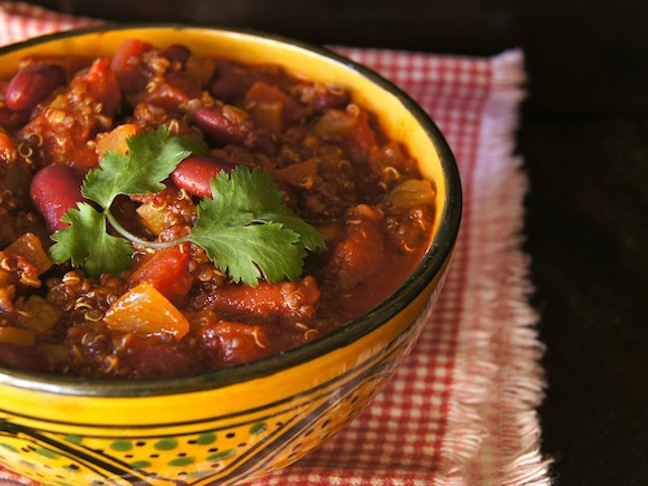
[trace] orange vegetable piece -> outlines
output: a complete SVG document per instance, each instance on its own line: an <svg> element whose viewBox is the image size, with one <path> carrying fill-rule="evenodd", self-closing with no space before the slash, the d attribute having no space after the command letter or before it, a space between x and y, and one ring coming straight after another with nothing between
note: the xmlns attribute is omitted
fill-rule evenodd
<svg viewBox="0 0 648 486"><path fill-rule="evenodd" d="M189 323L182 313L166 298L149 283L144 282L133 288L113 304L106 313L104 320L111 329L123 332L131 332L139 336L146 336L164 334L172 334L178 341L189 332Z"/></svg>
<svg viewBox="0 0 648 486"><path fill-rule="evenodd" d="M17 280L14 273L5 270L1 268L0 269L0 286L3 287L8 286L16 282Z"/></svg>
<svg viewBox="0 0 648 486"><path fill-rule="evenodd" d="M34 333L28 330L15 327L0 327L0 343L11 344L21 346L33 346L35 343L35 337Z"/></svg>
<svg viewBox="0 0 648 486"><path fill-rule="evenodd" d="M15 145L13 140L10 136L5 133L0 132L0 160L13 160L15 157Z"/></svg>
<svg viewBox="0 0 648 486"><path fill-rule="evenodd" d="M14 309L15 285L8 285L2 284L0 287L0 311L5 312L12 312ZM4 278L9 273L2 270L0 272L0 278Z"/></svg>
<svg viewBox="0 0 648 486"><path fill-rule="evenodd" d="M45 272L52 267L53 264L47 253L43 247L40 238L33 233L29 232L23 235L9 245L6 249L15 254L21 255L37 269L39 275Z"/></svg>
<svg viewBox="0 0 648 486"><path fill-rule="evenodd" d="M305 115L305 110L300 104L287 94L277 87L269 85L263 82L256 82L247 93L245 98L246 102L255 102L259 105L268 104L279 104L279 109L281 120L285 123L292 123Z"/></svg>
<svg viewBox="0 0 648 486"><path fill-rule="evenodd" d="M117 152L121 154L124 154L129 150L125 140L137 134L137 128L135 124L124 124L118 126L98 140L96 148L100 159L106 152L111 151Z"/></svg>
<svg viewBox="0 0 648 486"><path fill-rule="evenodd" d="M281 102L262 102L257 104L251 109L251 113L256 125L265 129L274 134L279 133L282 128L282 112L283 106Z"/></svg>
<svg viewBox="0 0 648 486"><path fill-rule="evenodd" d="M304 183L309 180L314 182L319 179L318 170L321 164L319 159L315 158L312 158L304 161L295 163L283 168L276 170L275 174L277 178L290 184L297 187L304 187Z"/></svg>
<svg viewBox="0 0 648 486"><path fill-rule="evenodd" d="M162 209L155 206L151 201L143 204L136 209L136 212L140 218L145 227L155 235L159 235L167 226L166 219L169 212L166 208Z"/></svg>
<svg viewBox="0 0 648 486"><path fill-rule="evenodd" d="M21 310L18 314L18 319L21 325L33 332L38 333L44 333L52 329L57 322L62 318L63 312L56 306L47 301L41 297L36 295L31 295L23 305Z"/></svg>
<svg viewBox="0 0 648 486"><path fill-rule="evenodd" d="M38 278L38 269L23 256L7 250L8 251L0 251L0 267L4 265L4 268L0 268L0 286L7 286L19 282L25 285L36 287L40 287L41 282ZM12 267L6 266L4 262L11 259Z"/></svg>

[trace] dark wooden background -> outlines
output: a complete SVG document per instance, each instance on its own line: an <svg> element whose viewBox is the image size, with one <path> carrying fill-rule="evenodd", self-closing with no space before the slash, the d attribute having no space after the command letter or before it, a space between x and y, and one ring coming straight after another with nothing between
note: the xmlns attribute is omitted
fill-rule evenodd
<svg viewBox="0 0 648 486"><path fill-rule="evenodd" d="M648 484L648 239L648 2L639 0L541 1L507 0L404 1L370 0L247 0L229 1L191 0L42 0L34 2L58 10L118 21L173 21L255 28L315 43L397 48L442 53L491 55L519 45L526 51L530 95L525 104L518 142L532 185L526 201L525 248L532 256L531 277L537 289L531 301L541 315L540 334L548 349L544 360L549 384L547 398L539 411L543 427L543 453L555 459L552 471L557 484L612 485Z"/></svg>

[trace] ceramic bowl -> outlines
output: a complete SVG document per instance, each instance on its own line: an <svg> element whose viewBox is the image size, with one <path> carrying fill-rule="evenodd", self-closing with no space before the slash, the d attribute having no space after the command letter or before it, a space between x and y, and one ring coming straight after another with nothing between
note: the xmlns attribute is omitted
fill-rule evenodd
<svg viewBox="0 0 648 486"><path fill-rule="evenodd" d="M200 55L222 56L248 63L272 63L284 66L290 72L348 88L355 102L376 114L387 136L402 143L419 162L421 172L436 184L438 195L434 236L427 254L409 278L380 305L324 338L285 353L259 361L189 377L135 381L102 381L0 369L0 463L31 479L48 484L66 485L139 484L231 484L263 475L293 463L339 431L364 409L393 373L414 342L424 322L419 316L430 306L442 284L460 224L461 190L457 168L450 150L434 123L407 95L375 73L327 50L274 36L221 29L160 25L156 26L106 26L47 36L0 49L0 79L8 79L16 69L18 60L28 54L110 56L124 39L138 38L160 47L181 42Z"/></svg>

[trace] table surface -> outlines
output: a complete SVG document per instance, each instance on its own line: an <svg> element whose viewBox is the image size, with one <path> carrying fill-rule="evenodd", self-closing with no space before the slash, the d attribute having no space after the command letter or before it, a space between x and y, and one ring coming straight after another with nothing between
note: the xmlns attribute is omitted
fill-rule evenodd
<svg viewBox="0 0 648 486"><path fill-rule="evenodd" d="M174 21L256 28L316 43L408 49L439 53L492 55L518 45L526 51L529 82L517 147L524 159L532 187L526 200L525 249L532 257L531 278L537 289L531 300L541 317L539 331L547 350L544 360L548 383L547 397L539 411L543 429L542 453L555 459L551 471L558 484L648 484L648 378L648 325L648 189L648 3L633 0L547 1L539 2L458 0L452 1L318 0L242 0L227 3L208 0L114 0L105 3L92 0L44 0L33 2L58 10L113 20Z"/></svg>

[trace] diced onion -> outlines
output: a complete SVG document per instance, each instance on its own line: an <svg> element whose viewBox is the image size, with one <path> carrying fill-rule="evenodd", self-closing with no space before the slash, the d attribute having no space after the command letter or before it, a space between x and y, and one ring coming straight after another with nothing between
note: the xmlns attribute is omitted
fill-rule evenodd
<svg viewBox="0 0 648 486"><path fill-rule="evenodd" d="M429 181L423 180L410 179L400 184L393 189L388 196L388 204L394 207L402 209L410 209L423 206L432 206L435 202L436 191Z"/></svg>

